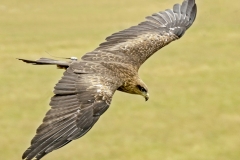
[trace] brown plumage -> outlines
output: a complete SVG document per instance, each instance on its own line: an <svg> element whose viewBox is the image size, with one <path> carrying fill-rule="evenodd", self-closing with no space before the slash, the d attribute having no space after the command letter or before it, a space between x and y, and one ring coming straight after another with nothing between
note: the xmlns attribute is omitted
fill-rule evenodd
<svg viewBox="0 0 240 160"><path fill-rule="evenodd" d="M146 20L138 25L114 34L106 38L106 42L102 43L97 49L84 55L80 61L73 59L67 62L44 58L34 61L31 60L19 59L25 62L40 65L56 65L60 68L66 69L62 78L54 88L54 95L51 99L50 105L51 109L47 112L42 124L39 127L35 136L31 141L31 145L24 153L22 158L26 160L36 159L40 159L45 155L52 151L62 147L73 140L79 138L88 132L110 105L113 94L117 90L133 94L142 95L147 101L149 97L147 87L138 75L138 70L143 63L154 53L171 42L182 37L186 30L191 26L195 19L197 10L195 0L184 0L182 4L175 4L171 10L169 9L162 12L156 13L146 18Z"/></svg>

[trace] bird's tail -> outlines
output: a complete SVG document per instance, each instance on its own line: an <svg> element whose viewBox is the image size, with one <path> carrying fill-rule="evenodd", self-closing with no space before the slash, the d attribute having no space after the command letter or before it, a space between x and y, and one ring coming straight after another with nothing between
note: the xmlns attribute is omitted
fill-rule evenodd
<svg viewBox="0 0 240 160"><path fill-rule="evenodd" d="M24 62L29 63L35 65L56 65L58 68L63 69L67 69L71 63L73 61L67 61L69 62L63 61L62 61L46 58L41 58L37 60L33 61L35 60L31 60L23 59L19 58L18 60L22 60Z"/></svg>

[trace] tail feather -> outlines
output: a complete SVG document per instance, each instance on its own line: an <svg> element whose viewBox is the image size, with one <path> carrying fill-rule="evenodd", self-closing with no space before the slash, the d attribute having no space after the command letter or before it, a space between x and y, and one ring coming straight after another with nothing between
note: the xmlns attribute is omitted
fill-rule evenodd
<svg viewBox="0 0 240 160"><path fill-rule="evenodd" d="M31 60L23 59L19 58L18 60L22 60L24 62L29 63L35 65L55 65L59 68L62 69L67 69L69 66L71 62L71 61L69 62L56 60L47 58L41 58L37 60L33 61L35 60Z"/></svg>

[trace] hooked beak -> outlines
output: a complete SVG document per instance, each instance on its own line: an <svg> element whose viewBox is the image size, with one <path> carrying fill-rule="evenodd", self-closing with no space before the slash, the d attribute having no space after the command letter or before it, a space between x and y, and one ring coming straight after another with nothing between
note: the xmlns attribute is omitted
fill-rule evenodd
<svg viewBox="0 0 240 160"><path fill-rule="evenodd" d="M149 97L149 93L148 92L145 96L145 101L148 101Z"/></svg>

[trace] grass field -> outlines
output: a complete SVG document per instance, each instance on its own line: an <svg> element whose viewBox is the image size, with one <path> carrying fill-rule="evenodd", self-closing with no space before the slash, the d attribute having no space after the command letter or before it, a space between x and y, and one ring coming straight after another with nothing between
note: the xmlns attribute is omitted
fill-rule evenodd
<svg viewBox="0 0 240 160"><path fill-rule="evenodd" d="M43 160L136 160L240 160L240 4L239 0L226 1L222 0L196 0L198 5L198 13L195 23L186 33L181 40L174 42L157 53L144 64L140 71L140 75L148 86L150 94L150 100L146 103L142 97L116 92L111 106L89 133L82 138L46 156ZM80 58L85 53L93 50L110 34L137 24L143 20L145 16L170 7L182 0L123 0L119 1L105 0L98 1L88 0L66 0L31 1L27 0L1 0L0 5L0 126L0 160L14 160L21 159L21 155L29 145L37 127L41 122L45 113L49 108L48 104L55 84L62 75L62 71L50 66L33 66L20 62L15 58L23 58L36 59L40 57L50 57L45 51L53 55L64 57L76 56Z"/></svg>

